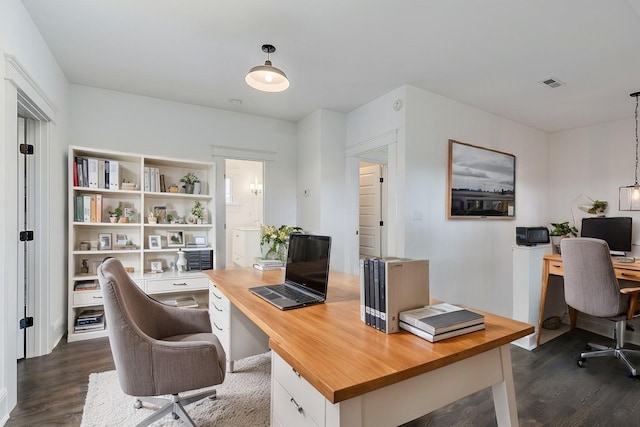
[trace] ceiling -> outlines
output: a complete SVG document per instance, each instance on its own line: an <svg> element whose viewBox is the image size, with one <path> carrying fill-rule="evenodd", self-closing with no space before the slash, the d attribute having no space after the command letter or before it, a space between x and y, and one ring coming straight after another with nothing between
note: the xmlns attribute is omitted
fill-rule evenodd
<svg viewBox="0 0 640 427"><path fill-rule="evenodd" d="M501 0L271 0L22 0L70 83L287 120L296 121L321 108L347 113L406 83L527 125L550 132L632 117L636 103L628 94L640 90L640 0L547 0L525 1ZM277 51L270 56L274 66L283 69L292 83L288 90L281 93L261 93L245 85L244 76L251 67L263 64L267 55L260 50L263 43L275 44ZM539 83L551 77L566 84L554 90Z"/></svg>

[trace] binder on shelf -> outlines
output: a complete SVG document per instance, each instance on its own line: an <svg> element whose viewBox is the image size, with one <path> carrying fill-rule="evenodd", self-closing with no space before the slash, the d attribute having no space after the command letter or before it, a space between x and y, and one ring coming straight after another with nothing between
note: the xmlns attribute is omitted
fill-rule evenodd
<svg viewBox="0 0 640 427"><path fill-rule="evenodd" d="M83 198L83 222L91 222L91 196L89 195L84 195Z"/></svg>
<svg viewBox="0 0 640 427"><path fill-rule="evenodd" d="M361 321L386 333L395 333L399 331L399 312L429 304L429 260L414 260L403 258L389 258L366 258L360 260L360 279ZM377 292L378 303L377 316L375 305ZM377 271L377 280L373 275ZM379 263L376 270L375 262Z"/></svg>
<svg viewBox="0 0 640 427"><path fill-rule="evenodd" d="M109 160L105 160L105 170L104 172L105 176L104 180L104 184L103 188L106 189L110 189L110 162Z"/></svg>
<svg viewBox="0 0 640 427"><path fill-rule="evenodd" d="M442 303L404 311L400 313L400 321L422 330L429 334L435 335L459 329L484 323L484 315L447 303Z"/></svg>
<svg viewBox="0 0 640 427"><path fill-rule="evenodd" d="M110 160L109 163L110 167L109 172L110 172L109 179L109 189L114 190L118 190L119 188L119 162L114 160Z"/></svg>
<svg viewBox="0 0 640 427"><path fill-rule="evenodd" d="M485 329L485 323L470 326L434 335L430 334L419 328L417 328L407 323L400 321L400 328L405 330L428 341L433 342L437 342L449 338L466 334L472 332Z"/></svg>
<svg viewBox="0 0 640 427"><path fill-rule="evenodd" d="M145 192L149 192L150 190L150 174L149 167L145 166L144 169L144 190Z"/></svg>
<svg viewBox="0 0 640 427"><path fill-rule="evenodd" d="M103 203L102 194L96 194L95 197L96 202L95 205L95 222L99 222L98 223L102 222L102 215Z"/></svg>
<svg viewBox="0 0 640 427"><path fill-rule="evenodd" d="M103 189L105 188L105 160L99 159L98 162L98 188Z"/></svg>
<svg viewBox="0 0 640 427"><path fill-rule="evenodd" d="M90 195L90 222L94 223L97 222L96 219L96 195Z"/></svg>
<svg viewBox="0 0 640 427"><path fill-rule="evenodd" d="M98 159L94 158L89 158L88 161L89 183L88 187L91 188L98 188Z"/></svg>
<svg viewBox="0 0 640 427"><path fill-rule="evenodd" d="M77 222L83 222L84 220L84 213L83 196L81 195L76 195L75 198L75 212L74 221Z"/></svg>

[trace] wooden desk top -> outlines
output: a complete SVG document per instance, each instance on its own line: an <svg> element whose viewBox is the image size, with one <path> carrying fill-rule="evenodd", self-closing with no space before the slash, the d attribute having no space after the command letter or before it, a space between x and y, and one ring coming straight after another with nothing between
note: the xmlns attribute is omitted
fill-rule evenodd
<svg viewBox="0 0 640 427"><path fill-rule="evenodd" d="M360 320L359 277L331 271L327 303L288 311L282 311L252 294L246 289L252 286L282 282L284 273L280 270L262 272L251 268L243 269L215 270L205 271L218 288L233 304L270 337L270 346L312 385L332 403L337 403L436 369L509 343L534 332L532 325L484 312L486 329L434 343L429 342L404 331L394 334L385 334L366 325Z"/></svg>
<svg viewBox="0 0 640 427"><path fill-rule="evenodd" d="M613 266L617 270L627 270L640 271L640 258L636 258L634 263L624 263L616 261L616 257L612 257ZM562 262L561 254L546 254L543 258L545 261L554 262Z"/></svg>

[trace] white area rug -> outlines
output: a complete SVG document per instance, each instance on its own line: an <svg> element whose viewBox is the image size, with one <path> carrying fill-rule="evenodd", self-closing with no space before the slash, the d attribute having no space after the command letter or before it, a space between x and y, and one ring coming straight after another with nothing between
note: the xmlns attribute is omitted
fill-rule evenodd
<svg viewBox="0 0 640 427"><path fill-rule="evenodd" d="M227 373L223 384L214 387L217 391L217 399L212 401L206 398L188 405L184 408L198 426L220 426L231 427L268 426L270 422L270 352L235 361L235 373ZM82 417L81 427L100 426L134 426L155 410L147 404L138 410L132 406L136 398L126 395L121 391L115 371L90 374L88 390ZM169 415L154 423L153 426L185 426L181 419L175 420Z"/></svg>

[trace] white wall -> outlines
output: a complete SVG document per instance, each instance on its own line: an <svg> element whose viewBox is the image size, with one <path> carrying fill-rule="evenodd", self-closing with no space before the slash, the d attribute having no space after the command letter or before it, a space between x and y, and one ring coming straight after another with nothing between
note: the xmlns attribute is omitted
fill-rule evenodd
<svg viewBox="0 0 640 427"><path fill-rule="evenodd" d="M618 187L635 184L635 125L634 118L624 120L611 122L555 133L550 136L550 185L549 218L552 222L574 221L579 229L581 219L584 215L574 207L581 200L585 200L583 195L595 199L606 200L609 204L606 216L629 216L634 219L633 236L634 256L640 256L640 251L637 246L640 242L639 212L618 211ZM632 114L634 105L630 101L630 114Z"/></svg>
<svg viewBox="0 0 640 427"><path fill-rule="evenodd" d="M332 236L331 259L331 270L345 271L346 262L345 255L345 209L345 145L346 115L328 110L318 110L298 122L298 159L297 189L298 199L297 210L298 224L308 232Z"/></svg>
<svg viewBox="0 0 640 427"><path fill-rule="evenodd" d="M34 320L40 325L39 354L49 352L63 333L66 314L66 281L65 268L66 262L65 227L59 227L60 223L65 224L66 198L46 197L52 191L62 191L66 186L66 178L64 158L62 154L66 151L67 133L67 81L35 26L19 0L2 0L0 4L0 56L2 60L0 68L0 116L1 176L1 181L5 183L4 191L0 192L0 204L5 207L0 234L0 271L2 275L0 282L0 348L0 424L3 424L16 402L16 347L17 317L16 297L18 256L17 245L18 218L17 211L17 189L10 184L16 182L17 164L15 129L16 87L6 80L5 54L14 56L44 96L50 101L55 109L55 123L50 126L49 145L40 152L48 154L39 157L39 170L44 175L39 186L45 197L37 202L49 217L46 229L41 229L40 241L49 242L50 247L44 247L45 257L40 259L40 266L49 266L38 297L43 299L43 318Z"/></svg>
<svg viewBox="0 0 640 427"><path fill-rule="evenodd" d="M432 297L454 303L461 303L510 317L512 313L512 247L515 242L515 226L520 225L545 225L547 221L546 208L548 185L548 136L542 132L414 87L406 86L384 96L350 114L348 120L348 144L351 145L383 133L397 126L400 146L404 142L404 150L398 150L405 167L400 169L405 181L399 188L403 214L401 219L405 228L405 256L411 258L425 258L430 260L430 288ZM511 153L516 156L516 220L446 220L446 206L448 144L449 138L464 142ZM404 108L399 112L392 110L393 101L398 98L404 101Z"/></svg>

